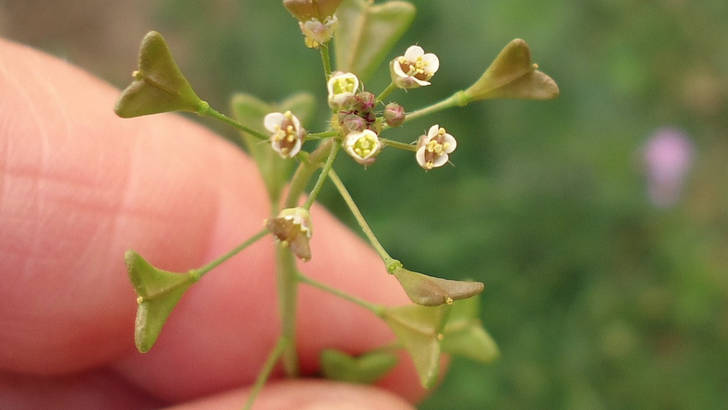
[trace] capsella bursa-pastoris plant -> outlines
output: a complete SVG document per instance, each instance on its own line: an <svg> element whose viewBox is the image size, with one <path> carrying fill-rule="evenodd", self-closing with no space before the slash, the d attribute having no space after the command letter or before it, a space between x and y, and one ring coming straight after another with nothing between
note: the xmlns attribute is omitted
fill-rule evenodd
<svg viewBox="0 0 728 410"><path fill-rule="evenodd" d="M380 243L332 165L341 151L364 167L376 166L377 158L396 149L406 151L412 164L432 173L452 160L457 148L468 149L468 136L458 135L457 125L429 124L425 133L413 132L408 143L385 138L389 128L404 126L410 121L450 107L462 107L480 100L503 98L550 99L559 95L558 85L532 62L528 44L519 38L508 43L473 85L427 107L411 111L393 100L397 90L419 92L436 80L441 64L436 54L417 45L406 47L388 63L391 83L377 94L364 90L364 81L373 74L412 21L416 8L406 1L375 2L364 0L283 0L283 4L298 21L306 46L320 53L325 78L321 85L326 88L331 118L317 133L303 129L314 106L313 96L301 92L275 105L241 93L232 97L232 116L224 115L199 98L177 66L162 35L150 31L141 42L138 68L114 109L123 118L173 111L186 111L220 120L239 130L242 143L256 161L269 196L271 213L262 230L251 235L233 250L206 265L181 274L155 268L133 250L124 255L130 277L138 295L138 309L135 327L135 342L140 353L151 350L169 315L186 290L210 271L269 233L274 237L282 332L250 394L249 407L277 363L281 362L288 377L299 374L295 345L296 296L299 284L312 286L358 305L380 318L393 330L394 342L355 357L333 349L321 352L320 363L323 375L333 379L364 383L376 381L397 363L396 350L404 349L412 359L423 386L430 388L437 379L441 352L487 362L494 360L499 350L478 319L478 296L485 286L479 282L450 280L411 271L401 262L391 257ZM309 246L315 223L308 212L326 181L332 182L384 264L382 270L371 275L388 274L400 283L413 304L395 307L374 304L329 286L299 272L296 259L306 262L315 256ZM315 182L304 202L299 201L316 173ZM316 148L307 153L303 142L317 140ZM330 59L334 49L335 65Z"/></svg>

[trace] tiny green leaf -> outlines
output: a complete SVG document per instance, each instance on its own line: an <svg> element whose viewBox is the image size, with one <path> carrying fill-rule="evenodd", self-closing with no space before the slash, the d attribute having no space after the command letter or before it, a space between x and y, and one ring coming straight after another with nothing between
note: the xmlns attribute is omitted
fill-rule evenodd
<svg viewBox="0 0 728 410"><path fill-rule="evenodd" d="M332 349L326 349L321 352L320 359L322 372L325 377L329 379L353 383L371 384L379 379L396 365L398 360L395 354L384 352L370 352L357 357L352 356L338 350Z"/></svg>
<svg viewBox="0 0 728 410"><path fill-rule="evenodd" d="M436 382L439 370L440 354L440 340L443 336L441 332L446 320L450 307L448 304L435 307L431 307L416 305L409 305L386 309L382 317L395 334L400 342L408 352L413 361L423 387L430 388Z"/></svg>
<svg viewBox="0 0 728 410"><path fill-rule="evenodd" d="M556 98L559 94L559 88L553 79L537 69L538 65L532 63L530 49L527 43L521 39L514 39L502 50L481 77L464 92L469 102L478 100L500 98L533 99L541 100Z"/></svg>
<svg viewBox="0 0 728 410"><path fill-rule="evenodd" d="M187 111L196 112L207 106L195 93L175 62L163 37L157 31L149 31L140 44L138 70L133 73L134 80L123 92L114 109L117 115L126 118L158 113L174 111Z"/></svg>
<svg viewBox="0 0 728 410"><path fill-rule="evenodd" d="M480 282L449 280L430 276L415 272L403 268L399 268L393 271L393 274L400 283L410 299L415 303L427 306L434 306L444 304L451 304L455 300L467 298L482 292L484 288L484 284Z"/></svg>
<svg viewBox="0 0 728 410"><path fill-rule="evenodd" d="M337 12L339 22L335 37L335 46L337 70L355 73L361 81L366 81L374 72L397 41L402 36L413 20L416 9L412 4L404 1L391 1L376 5L371 1L363 0L344 0Z"/></svg>
<svg viewBox="0 0 728 410"><path fill-rule="evenodd" d="M161 270L154 267L134 251L130 250L125 253L125 260L129 276L138 296L138 307L135 325L135 343L138 350L143 353L148 352L156 341L169 315L184 293L200 277L193 271L186 274L180 274Z"/></svg>
<svg viewBox="0 0 728 410"><path fill-rule="evenodd" d="M478 317L479 313L479 296L455 302L450 313L448 321L444 329L444 335L441 345L443 352L468 358L485 363L495 360L499 355L499 351L495 342L484 328Z"/></svg>
<svg viewBox="0 0 728 410"><path fill-rule="evenodd" d="M303 92L295 94L276 104L269 104L249 94L238 93L233 96L231 102L231 111L236 119L242 123L249 124L252 129L263 134L268 133L263 124L263 119L269 112L278 112L291 111L305 124L312 119L315 107L315 100L312 94ZM286 178L290 172L293 162L284 159L272 149L269 144L262 143L258 138L247 133L241 132L242 137L250 153L256 161L270 197L276 203L281 191L287 182Z"/></svg>

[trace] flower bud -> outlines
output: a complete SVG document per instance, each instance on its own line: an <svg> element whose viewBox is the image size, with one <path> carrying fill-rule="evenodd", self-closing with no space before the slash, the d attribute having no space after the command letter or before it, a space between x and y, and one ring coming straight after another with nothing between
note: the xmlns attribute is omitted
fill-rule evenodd
<svg viewBox="0 0 728 410"><path fill-rule="evenodd" d="M406 115L404 108L400 105L396 103L389 103L385 108L383 115L387 124L391 127L398 127L405 121Z"/></svg>
<svg viewBox="0 0 728 410"><path fill-rule="evenodd" d="M291 251L300 259L307 261L311 259L311 254L309 245L309 241L312 235L311 221L308 210L300 207L292 208L283 209L276 218L272 219L266 221L266 228L280 241L283 246L290 246Z"/></svg>
<svg viewBox="0 0 728 410"><path fill-rule="evenodd" d="M346 112L339 112L339 122L346 134L353 132L358 132L362 131L367 128L367 122L365 119L354 113Z"/></svg>
<svg viewBox="0 0 728 410"><path fill-rule="evenodd" d="M371 111L374 107L376 102L376 97L372 92L362 91L354 96L354 108L361 113L367 113Z"/></svg>

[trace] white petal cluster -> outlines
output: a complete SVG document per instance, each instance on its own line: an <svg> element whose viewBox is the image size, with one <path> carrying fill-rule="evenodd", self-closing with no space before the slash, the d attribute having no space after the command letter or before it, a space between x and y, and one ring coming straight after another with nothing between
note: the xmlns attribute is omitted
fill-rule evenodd
<svg viewBox="0 0 728 410"><path fill-rule="evenodd" d="M288 110L284 113L276 112L267 114L264 119L264 126L271 134L270 140L272 148L284 158L292 158L300 151L305 135L305 130L301 127L299 119Z"/></svg>
<svg viewBox="0 0 728 410"><path fill-rule="evenodd" d="M373 163L382 146L381 142L375 132L368 129L366 129L360 132L353 132L348 134L344 141L344 148L349 155L360 164L367 165Z"/></svg>
<svg viewBox="0 0 728 410"><path fill-rule="evenodd" d="M326 43L332 38L338 23L338 18L334 15L328 17L322 22L318 19L314 17L307 21L303 22L299 22L299 26L304 36L306 46L310 48L317 48L322 44Z"/></svg>
<svg viewBox="0 0 728 410"><path fill-rule="evenodd" d="M327 82L328 98L329 105L333 108L340 108L352 99L358 90L360 82L355 74L347 72L335 72Z"/></svg>
<svg viewBox="0 0 728 410"><path fill-rule="evenodd" d="M439 125L433 125L428 131L427 135L423 135L419 138L415 155L417 161L420 166L426 170L441 166L447 163L449 158L449 154L453 152L457 146L456 140L452 135L448 134L444 128L440 128Z"/></svg>
<svg viewBox="0 0 728 410"><path fill-rule="evenodd" d="M393 60L390 65L392 80L399 88L416 88L422 86L426 86L431 84L429 81L439 68L439 59L434 53L425 53L421 47L414 45L408 48L403 56L399 56Z"/></svg>

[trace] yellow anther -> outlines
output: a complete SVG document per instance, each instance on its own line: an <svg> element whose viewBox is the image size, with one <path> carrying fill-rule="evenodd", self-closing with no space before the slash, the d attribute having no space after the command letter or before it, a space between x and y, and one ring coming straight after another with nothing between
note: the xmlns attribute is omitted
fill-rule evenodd
<svg viewBox="0 0 728 410"><path fill-rule="evenodd" d="M453 300L450 296L446 297L446 301L445 299L446 304L451 305L452 305L454 301Z"/></svg>
<svg viewBox="0 0 728 410"><path fill-rule="evenodd" d="M289 134L287 138L288 143L289 142L293 142L295 140L295 136L293 134Z"/></svg>
<svg viewBox="0 0 728 410"><path fill-rule="evenodd" d="M291 133L293 133L294 129L295 128L291 125L288 125L286 128L286 132L290 134Z"/></svg>
<svg viewBox="0 0 728 410"><path fill-rule="evenodd" d="M444 136L446 134L446 130L444 128L440 128L438 132L439 135Z"/></svg>
<svg viewBox="0 0 728 410"><path fill-rule="evenodd" d="M138 304L142 304L144 302L144 298L141 296L139 296L136 300Z"/></svg>

